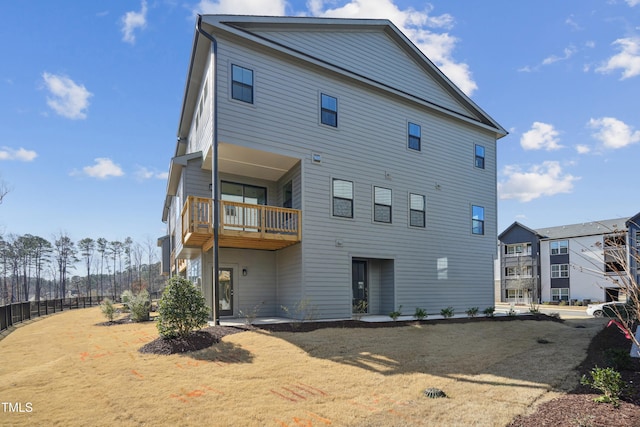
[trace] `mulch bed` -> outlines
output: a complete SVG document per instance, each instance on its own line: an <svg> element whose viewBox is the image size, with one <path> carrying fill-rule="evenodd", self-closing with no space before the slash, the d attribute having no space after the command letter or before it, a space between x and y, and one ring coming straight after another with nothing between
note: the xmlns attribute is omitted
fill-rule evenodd
<svg viewBox="0 0 640 427"><path fill-rule="evenodd" d="M633 359L631 365L626 369L620 371L623 381L629 385L617 409L613 404L593 402L600 394L589 386L579 384L568 394L540 405L531 415L525 417L519 416L506 427L539 427L543 426L564 427L640 427L640 360ZM576 368L581 375L588 375L593 367L607 367L610 362L607 358L606 349L621 349L629 353L631 346L631 341L626 339L616 326L605 328L594 337L589 346L585 360Z"/></svg>
<svg viewBox="0 0 640 427"><path fill-rule="evenodd" d="M572 391L561 397L542 404L530 415L517 417L506 427L640 427L640 360L634 358L626 370L620 370L623 379L629 386L617 408L610 404L593 402L600 395L589 386L578 384ZM348 320L321 322L304 322L232 327L228 326L213 326L202 329L185 338L165 339L159 338L143 346L139 351L143 353L162 354L171 354L189 352L206 348L219 342L224 336L251 330L259 329L275 332L307 332L324 328L364 328L399 327L424 323L429 324L480 322L529 321L549 321L564 322L561 319L543 314L530 314L526 315L512 316L438 319L419 321L412 320L389 322L366 322L354 320ZM603 329L593 339L588 348L586 358L577 368L580 375L588 375L594 366L605 367L610 363L604 350L611 349L621 349L629 353L631 343L614 325Z"/></svg>
<svg viewBox="0 0 640 427"><path fill-rule="evenodd" d="M248 328L224 326L211 326L192 333L188 337L166 338L158 338L146 344L138 350L142 353L168 355L172 354L190 352L204 349L218 343L225 336L246 331Z"/></svg>

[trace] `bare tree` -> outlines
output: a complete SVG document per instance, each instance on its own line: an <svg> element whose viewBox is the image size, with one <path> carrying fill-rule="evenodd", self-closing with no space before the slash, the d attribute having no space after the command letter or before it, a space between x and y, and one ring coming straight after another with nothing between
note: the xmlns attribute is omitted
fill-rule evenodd
<svg viewBox="0 0 640 427"><path fill-rule="evenodd" d="M90 238L84 238L78 242L78 246L81 254L84 258L87 271L86 286L89 297L90 304L91 302L91 277L90 272L91 264L96 244L94 240Z"/></svg>
<svg viewBox="0 0 640 427"><path fill-rule="evenodd" d="M599 278L604 277L605 281L611 283L613 288L617 288L619 293L626 296L626 304L613 305L606 309L612 311L615 323L636 346L640 349L640 341L634 332L634 328L640 324L640 284L635 270L640 267L640 254L637 249L640 242L634 242L635 236L629 242L632 248L627 247L627 231L614 229L600 241L593 242L592 246L600 249L599 255L588 259L579 253L582 258L587 260L593 267L587 268L583 266L578 267L584 272L590 273Z"/></svg>
<svg viewBox="0 0 640 427"><path fill-rule="evenodd" d="M68 270L73 268L74 263L78 261L75 248L74 243L65 232L60 232L59 236L54 236L55 258L57 263L59 276L59 283L60 291L59 295L62 299L66 297L66 282Z"/></svg>
<svg viewBox="0 0 640 427"><path fill-rule="evenodd" d="M2 204L4 198L11 190L6 182L0 177L0 204Z"/></svg>
<svg viewBox="0 0 640 427"><path fill-rule="evenodd" d="M121 257L123 246L122 242L118 241L113 241L109 243L109 252L112 258L113 264L113 294L114 300L120 294L119 289L117 285L116 278L117 273L116 264L116 260Z"/></svg>
<svg viewBox="0 0 640 427"><path fill-rule="evenodd" d="M35 269L36 281L35 300L39 301L41 297L42 273L45 264L49 262L49 257L53 248L49 241L39 236L33 236L33 260Z"/></svg>
<svg viewBox="0 0 640 427"><path fill-rule="evenodd" d="M133 243L132 237L127 237L123 243L123 247L124 253L126 257L125 260L125 264L127 268L128 272L128 286L129 290L132 290L132 256L131 252Z"/></svg>
<svg viewBox="0 0 640 427"><path fill-rule="evenodd" d="M100 253L100 294L104 296L103 279L103 271L105 255L108 249L108 241L104 238L98 238L96 241L96 245L98 253Z"/></svg>

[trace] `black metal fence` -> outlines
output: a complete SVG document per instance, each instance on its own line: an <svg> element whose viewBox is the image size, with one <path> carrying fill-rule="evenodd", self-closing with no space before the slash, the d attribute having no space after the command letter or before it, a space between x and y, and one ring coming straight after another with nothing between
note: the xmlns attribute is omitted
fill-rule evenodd
<svg viewBox="0 0 640 427"><path fill-rule="evenodd" d="M37 301L12 303L8 305L0 306L0 332L6 330L16 324L35 318L67 310L85 308L99 305L102 300L109 297L91 296L93 297L76 297ZM159 293L155 292L150 295L152 299L159 298Z"/></svg>

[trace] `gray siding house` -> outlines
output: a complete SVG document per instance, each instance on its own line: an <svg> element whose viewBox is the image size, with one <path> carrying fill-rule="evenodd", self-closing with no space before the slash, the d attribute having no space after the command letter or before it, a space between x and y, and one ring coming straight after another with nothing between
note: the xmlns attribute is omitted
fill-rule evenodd
<svg viewBox="0 0 640 427"><path fill-rule="evenodd" d="M204 15L198 17L162 217L168 234L158 240L163 249L164 273L184 275L201 287L211 307L217 297L218 317L239 317L259 310L258 316L300 317L311 312L318 319L351 318L354 311L385 315L401 306L403 314L413 314L417 306L433 314L450 305L459 312L475 306L483 309L494 304L493 263L496 257L497 213L496 176L496 140L508 133L455 86L447 77L388 20Z"/></svg>
<svg viewBox="0 0 640 427"><path fill-rule="evenodd" d="M513 303L536 303L545 302L586 303L594 301L625 301L629 296L624 292L637 286L640 276L638 259L640 235L638 224L640 213L633 217L612 219L542 228L533 230L516 221L499 235L500 271L500 297L496 300Z"/></svg>

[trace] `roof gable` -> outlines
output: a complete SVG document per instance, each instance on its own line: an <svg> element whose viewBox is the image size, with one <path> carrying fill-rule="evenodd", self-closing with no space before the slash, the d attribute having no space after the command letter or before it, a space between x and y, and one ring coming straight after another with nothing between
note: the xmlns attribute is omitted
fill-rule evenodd
<svg viewBox="0 0 640 427"><path fill-rule="evenodd" d="M441 112L480 126L495 133L498 139L508 133L463 93L418 49L388 20L279 17L204 15L201 23L230 33L303 60L396 94Z"/></svg>

